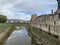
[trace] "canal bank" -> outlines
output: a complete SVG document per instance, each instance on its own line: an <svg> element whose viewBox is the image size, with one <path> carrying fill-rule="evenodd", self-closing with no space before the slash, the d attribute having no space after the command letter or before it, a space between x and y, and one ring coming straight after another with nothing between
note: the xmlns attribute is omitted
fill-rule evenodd
<svg viewBox="0 0 60 45"><path fill-rule="evenodd" d="M2 31L0 26L0 45L4 45L5 42L10 35L13 31L15 28L15 26L14 25L6 24L0 24L1 27L2 25ZM3 30L4 29L6 30Z"/></svg>
<svg viewBox="0 0 60 45"><path fill-rule="evenodd" d="M41 31L43 30L35 27L31 27L29 24L27 27L27 32L28 30L29 34L32 38L32 43L38 45L60 45L60 43L58 39L59 38L57 38L50 34L43 31Z"/></svg>

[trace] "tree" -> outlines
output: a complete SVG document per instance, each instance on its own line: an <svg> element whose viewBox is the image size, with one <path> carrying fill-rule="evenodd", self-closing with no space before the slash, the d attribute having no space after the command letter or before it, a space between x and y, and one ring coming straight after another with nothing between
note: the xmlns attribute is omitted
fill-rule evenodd
<svg viewBox="0 0 60 45"><path fill-rule="evenodd" d="M0 15L0 23L3 23L7 21L7 17L2 15Z"/></svg>

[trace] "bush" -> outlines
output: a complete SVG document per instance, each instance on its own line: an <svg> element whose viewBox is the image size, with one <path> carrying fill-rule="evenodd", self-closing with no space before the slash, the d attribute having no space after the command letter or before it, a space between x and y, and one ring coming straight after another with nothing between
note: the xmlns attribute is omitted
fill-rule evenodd
<svg viewBox="0 0 60 45"><path fill-rule="evenodd" d="M0 23L3 23L7 21L7 17L2 15L0 15Z"/></svg>

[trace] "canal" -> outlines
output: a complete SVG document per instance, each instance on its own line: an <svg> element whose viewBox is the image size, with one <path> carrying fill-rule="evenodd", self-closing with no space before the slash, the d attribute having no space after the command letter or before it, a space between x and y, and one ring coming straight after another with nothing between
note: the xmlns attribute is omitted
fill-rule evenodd
<svg viewBox="0 0 60 45"><path fill-rule="evenodd" d="M20 28L22 29L17 29L14 31L12 33L8 39L7 40L5 44L3 45L31 45L31 37L29 36L27 31L25 27Z"/></svg>

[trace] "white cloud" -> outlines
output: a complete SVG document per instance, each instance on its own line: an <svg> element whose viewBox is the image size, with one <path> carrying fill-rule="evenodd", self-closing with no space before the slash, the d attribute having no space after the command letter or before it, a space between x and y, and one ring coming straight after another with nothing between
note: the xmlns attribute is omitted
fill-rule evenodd
<svg viewBox="0 0 60 45"><path fill-rule="evenodd" d="M50 10L54 8L54 7L49 6L52 5L56 5L56 0L54 0L54 2L51 0L52 1L48 0L24 0L26 1L22 1L21 3L16 4L13 8L20 10L22 9L23 10L36 11ZM22 0L20 0L20 1L21 1Z"/></svg>
<svg viewBox="0 0 60 45"><path fill-rule="evenodd" d="M32 15L28 15L24 13L19 13L15 15L13 19L17 19L26 20L30 20L31 16Z"/></svg>
<svg viewBox="0 0 60 45"><path fill-rule="evenodd" d="M53 9L56 10L57 7L57 1L56 0L0 0L0 12L7 16L9 18L23 19L23 20L27 20L27 19L30 20L31 16L30 14L27 14L22 12L19 12L19 11L27 11L27 13L29 12L32 12L32 13L34 12L39 14L39 12L48 11L48 10L50 11L51 10ZM16 15L16 13L20 14L18 16L15 16ZM16 11L17 11L17 12ZM19 13L18 12L19 12ZM15 17L14 16L15 16Z"/></svg>

